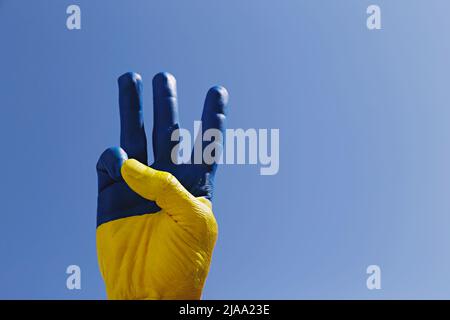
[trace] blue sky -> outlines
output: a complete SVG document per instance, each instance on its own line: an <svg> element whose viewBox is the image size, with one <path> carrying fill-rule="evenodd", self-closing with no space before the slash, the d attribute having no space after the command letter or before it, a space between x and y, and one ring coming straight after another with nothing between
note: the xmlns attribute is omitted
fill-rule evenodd
<svg viewBox="0 0 450 320"><path fill-rule="evenodd" d="M42 1L0 0L0 98L1 194L0 253L0 298L59 299L105 299L105 289L98 270L95 245L96 207L96 159L105 148L119 144L119 119L116 78L126 71L137 71L143 76L147 133L152 124L151 77L159 71L169 71L177 77L181 124L191 130L200 117L205 94L211 85L223 84L230 93L228 128L280 128L280 172L274 176L260 176L258 166L222 165L218 171L214 206L220 233L204 295L206 299L395 298L450 298L450 89L450 46L448 13L450 4L443 0L385 1L284 0L174 1L114 0ZM366 7L375 2L382 9L382 31L369 31L366 27ZM82 290L67 291L65 268L72 263L82 267ZM82 7L82 30L70 31L66 28L66 7L72 3ZM382 269L382 289L371 291L366 288L366 268L375 263Z"/></svg>

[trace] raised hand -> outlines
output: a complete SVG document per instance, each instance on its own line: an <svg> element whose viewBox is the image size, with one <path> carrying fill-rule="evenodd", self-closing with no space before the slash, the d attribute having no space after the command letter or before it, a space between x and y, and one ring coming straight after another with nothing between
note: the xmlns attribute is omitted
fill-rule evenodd
<svg viewBox="0 0 450 320"><path fill-rule="evenodd" d="M141 77L134 73L127 73L119 78L119 99L121 126L120 147L109 148L101 155L97 165L98 180L97 247L100 270L105 281L108 298L117 299L199 299L208 273L213 250L217 236L217 224L212 211L211 200L213 192L214 176L218 163L178 164L172 151L178 141L171 141L172 132L179 128L176 79L168 73L157 74L153 80L154 123L153 134L154 163L147 167L147 141L144 127ZM210 89L207 94L202 115L202 130L217 129L223 132L228 94L224 88L216 86ZM221 144L222 140L214 142Z"/></svg>

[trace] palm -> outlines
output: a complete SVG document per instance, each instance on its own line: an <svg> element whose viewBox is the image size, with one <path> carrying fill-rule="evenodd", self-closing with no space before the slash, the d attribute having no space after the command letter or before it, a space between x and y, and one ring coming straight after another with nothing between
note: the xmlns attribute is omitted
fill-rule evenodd
<svg viewBox="0 0 450 320"><path fill-rule="evenodd" d="M100 243L100 249L104 255L117 256L117 253L123 251L122 247L131 248L136 247L136 239L149 239L145 244L146 250L134 250L132 261L145 261L149 263L137 264L133 267L133 274L150 288L171 288L169 297L162 291L146 292L146 297L175 299L181 297L185 299L196 299L200 295L208 270L213 243L197 238L202 235L206 235L212 230L206 230L206 224L199 224L195 231L195 235L181 227L163 210L155 214L141 216L136 219L123 219L117 224L106 224L105 227L114 229L108 234L114 235L114 239L110 239ZM107 277L106 281L114 283L114 279L120 278L119 273L125 268L121 260L113 259L116 263L108 265L108 272L103 274ZM208 210L204 215L214 219L212 212ZM139 286L139 283L135 283L131 280L131 286ZM164 250L161 250L161 243L164 243ZM205 247L203 243L210 243ZM110 243L107 246L101 243ZM184 239L180 243L179 239ZM197 258L193 261L193 256ZM160 263L150 263L156 261Z"/></svg>

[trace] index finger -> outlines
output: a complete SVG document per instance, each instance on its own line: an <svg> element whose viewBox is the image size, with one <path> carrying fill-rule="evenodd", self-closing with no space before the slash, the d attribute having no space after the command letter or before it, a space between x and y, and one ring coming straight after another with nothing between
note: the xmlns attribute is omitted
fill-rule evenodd
<svg viewBox="0 0 450 320"><path fill-rule="evenodd" d="M142 79L140 75L136 73L128 72L118 78L119 92L120 122L121 126L120 145L126 152L130 158L134 158L143 163L147 164L147 141L144 127L142 89Z"/></svg>

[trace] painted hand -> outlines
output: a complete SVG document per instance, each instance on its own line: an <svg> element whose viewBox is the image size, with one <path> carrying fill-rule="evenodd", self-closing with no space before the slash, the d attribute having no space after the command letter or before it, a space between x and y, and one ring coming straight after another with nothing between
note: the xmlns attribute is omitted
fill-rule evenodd
<svg viewBox="0 0 450 320"><path fill-rule="evenodd" d="M171 140L172 133L179 128L176 86L176 80L172 75L165 73L157 74L153 80L154 123L153 130L153 148L155 162L147 167L147 142L144 126L142 106L142 79L137 73L127 73L118 78L121 127L120 147L109 148L101 155L97 165L98 180L97 247L100 270L106 285L107 296L111 299L199 299L207 276L218 231L211 204L214 178L218 163L178 164L172 151L178 142ZM216 86L209 90L205 101L202 118L202 130L217 129L223 132L225 128L225 118L228 94L225 88ZM222 140L214 142L222 145Z"/></svg>

